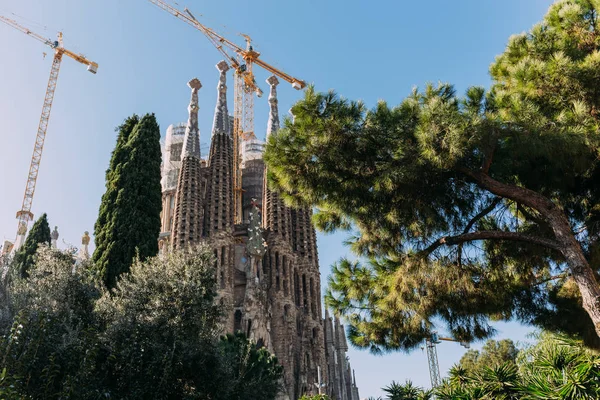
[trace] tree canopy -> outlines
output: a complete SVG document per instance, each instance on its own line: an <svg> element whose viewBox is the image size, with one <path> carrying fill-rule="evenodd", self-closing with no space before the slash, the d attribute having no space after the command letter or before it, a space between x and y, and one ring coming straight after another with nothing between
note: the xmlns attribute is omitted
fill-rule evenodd
<svg viewBox="0 0 600 400"><path fill-rule="evenodd" d="M481 351L472 349L468 350L461 358L459 364L460 368L471 371L482 369L484 367L493 367L507 363L509 364L516 365L516 361L519 351L512 340L508 339L504 339L499 341L493 340L488 340L484 345Z"/></svg>
<svg viewBox="0 0 600 400"><path fill-rule="evenodd" d="M12 278L8 286L7 302L0 310L0 398L66 398L89 399L107 398L148 399L202 399L207 400L274 399L281 388L282 369L276 358L241 335L219 338L225 309L215 301L216 283L212 252L206 247L135 262L128 273L123 274L116 287L110 293L91 268L73 268L74 261L70 254L41 247L28 279Z"/></svg>
<svg viewBox="0 0 600 400"><path fill-rule="evenodd" d="M36 253L40 244L51 245L51 232L46 213L44 213L35 221L30 230L25 241L19 250L15 253L14 262L15 267L18 268L22 277L28 277L28 270L34 265Z"/></svg>
<svg viewBox="0 0 600 400"><path fill-rule="evenodd" d="M596 399L600 394L599 378L600 374L600 359L598 355L585 348L582 343L565 336L544 333L539 336L539 342L522 350L515 362L491 365L479 365L469 370L458 365L450 370L449 378L440 387L435 389L436 398L443 400L492 398L497 399L540 399Z"/></svg>
<svg viewBox="0 0 600 400"><path fill-rule="evenodd" d="M494 333L489 320L519 320L552 330L580 334L588 345L600 346L600 287L597 280L600 249L598 245L600 184L599 153L600 61L597 1L564 0L553 3L543 21L526 33L511 37L505 52L491 65L492 88L470 87L462 97L448 84L429 85L414 91L395 108L381 102L371 111L360 102L346 100L332 92L320 93L311 87L292 109L294 120L288 119L279 133L269 138L265 155L271 186L291 204L307 204L316 208L315 222L322 231L351 230L349 244L359 260L342 259L333 267L326 302L348 321L351 343L375 352L416 348L433 329L443 328L460 340L484 339Z"/></svg>

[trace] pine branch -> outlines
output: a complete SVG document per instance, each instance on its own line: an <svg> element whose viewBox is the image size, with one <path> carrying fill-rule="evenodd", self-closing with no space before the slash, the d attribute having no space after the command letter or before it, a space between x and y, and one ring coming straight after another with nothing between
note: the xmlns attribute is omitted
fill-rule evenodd
<svg viewBox="0 0 600 400"><path fill-rule="evenodd" d="M521 212L525 217L526 219L531 221L537 224L541 227L543 227L547 228L551 230L546 221L545 221L527 210L521 203L517 203L517 210Z"/></svg>
<svg viewBox="0 0 600 400"><path fill-rule="evenodd" d="M467 234L477 222L487 215L496 208L497 205L501 202L502 198L496 197L491 203L480 212L471 219L466 226L462 234ZM459 268L462 268L462 257L463 243L459 243L457 251L458 259L458 264Z"/></svg>
<svg viewBox="0 0 600 400"><path fill-rule="evenodd" d="M476 171L463 167L458 167L457 170L473 179L478 186L498 196L510 199L523 204L539 212L543 215L553 214L559 211L556 205L549 199L535 191L525 188L500 182L492 178L488 175L480 171Z"/></svg>
<svg viewBox="0 0 600 400"><path fill-rule="evenodd" d="M566 272L560 274L552 276L549 277L535 282L534 285L539 285L556 280L564 278L568 276L568 273Z"/></svg>
<svg viewBox="0 0 600 400"><path fill-rule="evenodd" d="M496 208L497 205L501 202L502 198L500 197L496 197L491 203L469 221L464 230L463 233L464 234L468 233L474 225L477 222L487 215Z"/></svg>
<svg viewBox="0 0 600 400"><path fill-rule="evenodd" d="M495 240L518 241L525 242L538 245L556 250L559 250L559 243L553 240L515 232L497 231L479 231L475 232L453 236L445 236L437 240L419 253L419 254L427 256L440 247L444 245L448 246L457 245L473 241L488 240Z"/></svg>

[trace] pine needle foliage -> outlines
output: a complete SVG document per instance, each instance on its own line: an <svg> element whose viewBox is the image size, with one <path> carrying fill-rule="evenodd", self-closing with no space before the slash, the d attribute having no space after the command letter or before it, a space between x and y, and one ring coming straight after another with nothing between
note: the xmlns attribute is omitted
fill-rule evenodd
<svg viewBox="0 0 600 400"><path fill-rule="evenodd" d="M31 228L24 243L14 256L14 264L19 271L22 278L26 278L29 276L28 271L34 264L36 253L40 244L45 244L49 246L51 243L51 232L46 213L43 213L35 222Z"/></svg>
<svg viewBox="0 0 600 400"><path fill-rule="evenodd" d="M589 346L600 347L600 287L596 278L600 267L599 157L600 107L600 38L597 1L561 0L552 5L543 21L525 34L513 36L490 70L495 83L490 90L472 86L460 97L449 83L430 84L415 90L395 108L382 101L370 111L362 103L344 99L333 92L319 93L312 86L292 109L294 120L287 119L279 133L269 138L265 155L271 185L289 204L314 206L316 226L323 231L350 230L348 244L360 261L341 259L333 268L326 299L328 306L347 320L352 344L376 352L414 349L434 330L447 330L454 338L467 341L486 338L494 333L490 320L518 320L555 331L581 335Z"/></svg>
<svg viewBox="0 0 600 400"><path fill-rule="evenodd" d="M160 230L161 195L160 176L161 155L160 144L160 129L153 114L148 114L140 119L135 115L126 120L120 128L116 147L113 153L107 175L106 191L101 203L98 221L95 226L96 240L96 249L92 257L96 268L99 270L107 287L113 288L121 274L128 271L135 256L143 260L157 254L158 250L157 238Z"/></svg>

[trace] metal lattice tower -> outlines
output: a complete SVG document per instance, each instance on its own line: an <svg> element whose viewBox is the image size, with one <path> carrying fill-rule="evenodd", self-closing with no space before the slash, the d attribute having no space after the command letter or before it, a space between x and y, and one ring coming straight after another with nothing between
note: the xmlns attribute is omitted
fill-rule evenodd
<svg viewBox="0 0 600 400"><path fill-rule="evenodd" d="M437 354L436 344L429 339L426 339L427 356L428 358L430 377L432 388L438 387L441 383L439 366Z"/></svg>
<svg viewBox="0 0 600 400"><path fill-rule="evenodd" d="M54 56L38 128L37 132L32 156L23 200L21 210L17 212L18 225L16 241L12 251L16 251L24 242L28 224L33 218L33 214L31 211L42 155L47 130L53 101L58 79L62 58L65 55L87 66L88 71L95 74L97 72L98 64L89 60L82 55L71 52L63 47L62 33L58 32L58 40L54 41L43 37L22 26L15 21L0 15L0 21L26 34L50 47L54 50Z"/></svg>

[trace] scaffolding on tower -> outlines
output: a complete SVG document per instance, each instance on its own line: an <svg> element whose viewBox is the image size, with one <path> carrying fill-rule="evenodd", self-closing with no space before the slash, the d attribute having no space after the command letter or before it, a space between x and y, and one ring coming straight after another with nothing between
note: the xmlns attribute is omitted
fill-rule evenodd
<svg viewBox="0 0 600 400"><path fill-rule="evenodd" d="M259 58L261 54L253 49L251 38L247 35L242 35L246 42L245 49L241 47L217 33L212 29L199 22L187 8L182 11L163 0L148 0L153 4L202 32L215 47L225 58L230 67L234 70L234 109L233 142L234 174L233 178L234 196L234 221L237 225L242 222L242 142L256 138L254 131L254 94L261 98L263 91L257 86L253 71L254 64L279 77L291 84L294 89L300 90L306 87L306 82L293 77L263 61Z"/></svg>

